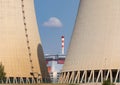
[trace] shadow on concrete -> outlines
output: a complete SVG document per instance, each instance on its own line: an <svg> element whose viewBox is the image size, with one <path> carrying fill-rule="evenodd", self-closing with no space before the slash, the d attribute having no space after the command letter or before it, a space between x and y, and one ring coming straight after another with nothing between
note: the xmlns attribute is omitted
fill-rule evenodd
<svg viewBox="0 0 120 85"><path fill-rule="evenodd" d="M47 82L45 83L50 82L50 78L47 68L44 57L43 50L41 44L38 44L37 51L37 53L39 61L40 68L42 76L42 77L43 82Z"/></svg>

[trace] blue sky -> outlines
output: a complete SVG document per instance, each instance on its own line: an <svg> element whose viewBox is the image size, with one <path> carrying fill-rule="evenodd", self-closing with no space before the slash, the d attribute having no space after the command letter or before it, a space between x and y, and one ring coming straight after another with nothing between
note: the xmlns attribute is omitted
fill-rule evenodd
<svg viewBox="0 0 120 85"><path fill-rule="evenodd" d="M65 54L66 54L68 49L72 34L72 33L74 26L76 18L77 13L80 0L35 0L35 5L37 21L39 29L39 31L42 43L43 49L45 54L61 54L61 36L64 35L65 37Z"/></svg>

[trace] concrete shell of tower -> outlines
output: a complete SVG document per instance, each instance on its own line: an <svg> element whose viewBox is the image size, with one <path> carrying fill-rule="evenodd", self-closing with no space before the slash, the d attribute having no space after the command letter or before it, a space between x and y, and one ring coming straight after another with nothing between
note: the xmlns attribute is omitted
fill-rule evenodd
<svg viewBox="0 0 120 85"><path fill-rule="evenodd" d="M120 70L120 0L80 0L80 5L78 10L78 14L77 16L75 25L72 38L66 59L63 67L62 74L60 80L61 83L86 83L86 85L90 85L89 82L93 82L98 82L99 79L101 79L100 82L103 82L104 79L110 79L112 83L113 82L117 83L118 79L118 75L120 74L119 68ZM105 76L103 76L103 73L105 73ZM96 75L99 74L100 72L100 76ZM91 74L88 76L86 75ZM90 78L93 80L89 81L91 79ZM95 73L96 71L97 73L97 74ZM98 76L96 77L94 75ZM115 74L114 76L112 75ZM93 76L94 76L94 77L90 77ZM98 79L99 76L100 78ZM81 73L81 77L80 75Z"/></svg>
<svg viewBox="0 0 120 85"><path fill-rule="evenodd" d="M34 8L34 0L0 0L0 62L4 65L7 78L8 77L31 77L30 72L34 72L39 74L42 75L40 66L41 64L40 59L40 58L42 59L44 55L43 56L43 52L40 39L39 36L35 13ZM40 65L38 64L40 63Z"/></svg>

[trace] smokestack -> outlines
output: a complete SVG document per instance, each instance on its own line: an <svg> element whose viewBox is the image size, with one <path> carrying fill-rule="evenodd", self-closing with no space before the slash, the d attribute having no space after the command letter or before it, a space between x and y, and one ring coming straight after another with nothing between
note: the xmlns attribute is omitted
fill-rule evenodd
<svg viewBox="0 0 120 85"><path fill-rule="evenodd" d="M64 55L64 36L61 37L62 45L62 55Z"/></svg>

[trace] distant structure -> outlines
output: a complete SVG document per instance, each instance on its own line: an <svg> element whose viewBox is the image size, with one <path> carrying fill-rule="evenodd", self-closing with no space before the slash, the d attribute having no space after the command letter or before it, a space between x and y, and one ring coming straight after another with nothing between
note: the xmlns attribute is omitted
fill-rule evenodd
<svg viewBox="0 0 120 85"><path fill-rule="evenodd" d="M45 58L48 70L50 77L52 83L57 83L59 79L61 72L65 59L65 55L45 55Z"/></svg>
<svg viewBox="0 0 120 85"><path fill-rule="evenodd" d="M64 39L65 41L64 36L61 37L62 47L62 55L64 55Z"/></svg>
<svg viewBox="0 0 120 85"><path fill-rule="evenodd" d="M65 63L63 67L62 72L59 83L79 83L83 85L101 85L101 83L105 80L109 80L117 85L120 85L120 0L80 0L80 5L77 16L73 34L72 38L68 52L65 62Z"/></svg>
<svg viewBox="0 0 120 85"><path fill-rule="evenodd" d="M34 0L0 0L0 62L4 65L7 78L2 82L11 83L29 83L38 82L42 81L43 78L46 78L45 71L46 73L47 69L45 66L45 64L43 52L40 39L39 38L38 28L37 26L35 14L34 9ZM41 61L43 62L38 62Z"/></svg>

